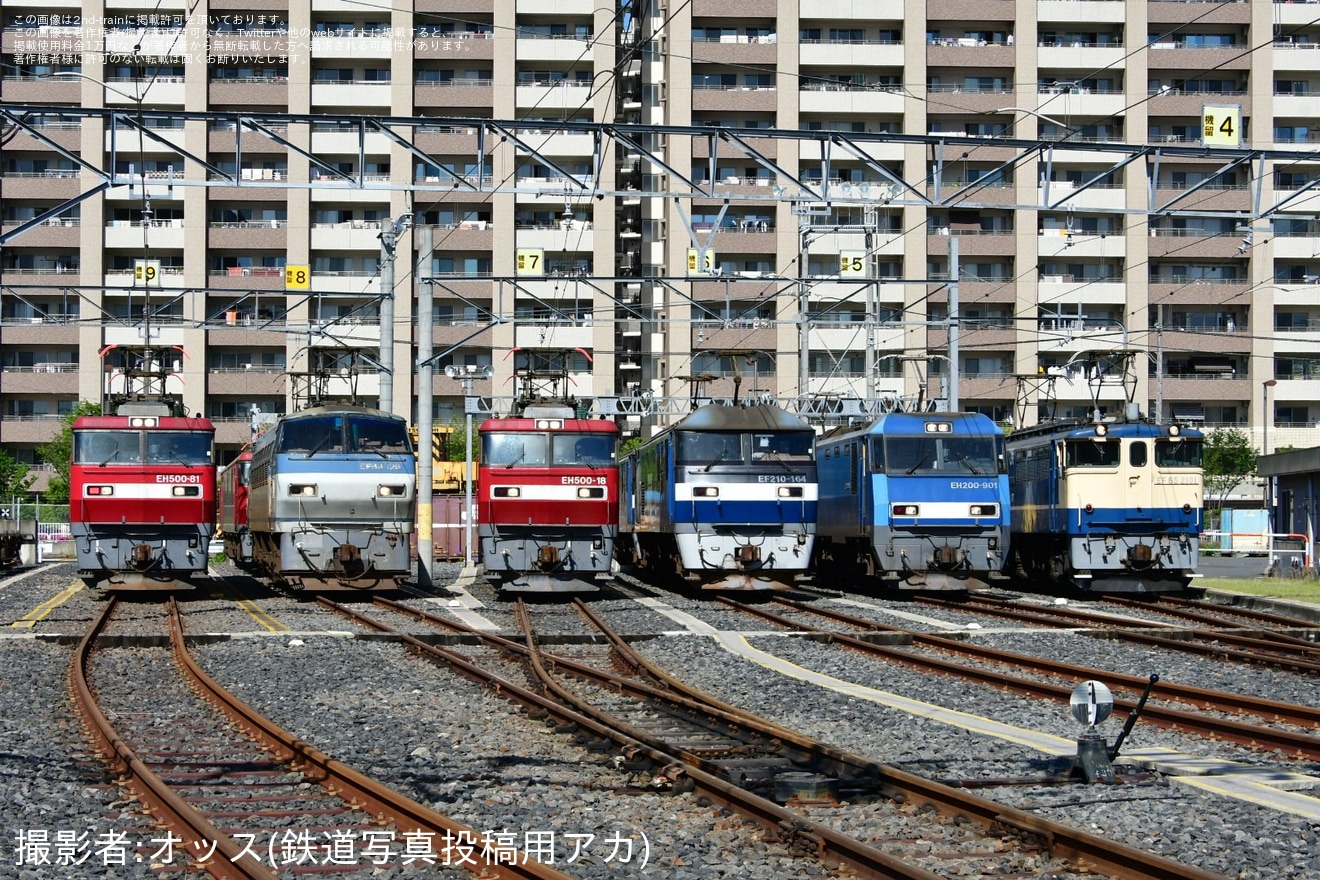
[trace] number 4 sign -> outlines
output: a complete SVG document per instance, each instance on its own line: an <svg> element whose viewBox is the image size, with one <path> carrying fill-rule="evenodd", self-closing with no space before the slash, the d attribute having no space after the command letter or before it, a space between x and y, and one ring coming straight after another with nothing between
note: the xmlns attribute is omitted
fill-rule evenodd
<svg viewBox="0 0 1320 880"><path fill-rule="evenodd" d="M1240 147L1242 143L1241 129L1242 125L1242 111L1240 105L1208 105L1203 105L1202 124L1202 146Z"/></svg>

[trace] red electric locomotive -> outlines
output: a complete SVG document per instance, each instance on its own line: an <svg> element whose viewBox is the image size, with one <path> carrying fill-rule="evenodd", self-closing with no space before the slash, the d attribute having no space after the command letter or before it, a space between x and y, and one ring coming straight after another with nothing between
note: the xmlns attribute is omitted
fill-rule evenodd
<svg viewBox="0 0 1320 880"><path fill-rule="evenodd" d="M251 449L244 449L235 460L220 469L218 481L218 529L224 543L226 556L238 567L247 571L253 564L253 543L248 524L248 505L251 462L253 455Z"/></svg>
<svg viewBox="0 0 1320 880"><path fill-rule="evenodd" d="M566 396L537 396L536 382L568 379L566 370L547 374L530 366L518 372L524 388L508 417L487 419L479 426L480 460L476 490L476 520L485 573L504 592L586 592L598 589L597 579L610 573L618 528L619 500L618 461L619 428L612 420L582 418L575 400Z"/></svg>
<svg viewBox="0 0 1320 880"><path fill-rule="evenodd" d="M114 415L84 416L73 421L70 475L70 522L81 577L90 583L116 590L177 588L207 570L209 543L216 525L216 470L213 456L215 428L208 418L175 416L175 404L163 395L150 401L142 394L121 395ZM126 353L137 365L123 370L130 383L145 376L157 378L161 390L167 375L161 349L148 348ZM106 396L111 405L118 403L113 395Z"/></svg>

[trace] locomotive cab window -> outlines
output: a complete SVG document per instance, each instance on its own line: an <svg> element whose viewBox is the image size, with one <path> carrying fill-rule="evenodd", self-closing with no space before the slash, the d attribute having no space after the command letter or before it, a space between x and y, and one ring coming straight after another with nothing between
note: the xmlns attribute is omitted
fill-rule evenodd
<svg viewBox="0 0 1320 880"><path fill-rule="evenodd" d="M1065 468L1084 467L1117 467L1121 461L1121 449L1119 443L1095 439L1085 439L1081 440L1070 440L1065 443Z"/></svg>
<svg viewBox="0 0 1320 880"><path fill-rule="evenodd" d="M212 457L211 435L205 433L185 432L147 432L146 443L146 460L150 463L189 465L210 465Z"/></svg>
<svg viewBox="0 0 1320 880"><path fill-rule="evenodd" d="M746 458L743 449L744 436L739 434L720 434L700 432L678 432L677 455L677 464L681 465L703 467L712 467L718 464L742 464Z"/></svg>
<svg viewBox="0 0 1320 880"><path fill-rule="evenodd" d="M814 434L805 432L778 432L776 433L755 433L751 434L752 457L753 461L768 459L786 461L810 461L813 457Z"/></svg>
<svg viewBox="0 0 1320 880"><path fill-rule="evenodd" d="M545 466L547 459L547 437L541 434L521 433L496 433L486 434L482 439L482 456L485 463L490 466Z"/></svg>
<svg viewBox="0 0 1320 880"><path fill-rule="evenodd" d="M1130 444L1129 451L1129 465L1133 467L1145 467L1149 460L1147 444L1143 441L1135 441Z"/></svg>
<svg viewBox="0 0 1320 880"><path fill-rule="evenodd" d="M132 433L104 431L78 432L74 437L74 448L73 459L75 463L96 465L141 464L141 455L139 445L140 435L137 431Z"/></svg>
<svg viewBox="0 0 1320 880"><path fill-rule="evenodd" d="M285 453L298 452L304 453L309 457L320 452L343 452L343 416L326 416L300 419L286 422L281 428L280 451Z"/></svg>
<svg viewBox="0 0 1320 880"><path fill-rule="evenodd" d="M927 473L981 475L998 473L1001 460L1001 445L995 438L946 436L937 439L924 436L901 436L884 438L883 459L886 473L904 475Z"/></svg>
<svg viewBox="0 0 1320 880"><path fill-rule="evenodd" d="M400 421L374 418L353 418L349 424L350 451L365 452L375 452L383 454L411 454L411 447L405 424Z"/></svg>
<svg viewBox="0 0 1320 880"><path fill-rule="evenodd" d="M556 466L586 466L590 467L612 465L615 460L615 443L613 435L599 434L566 434L552 435L552 464Z"/></svg>
<svg viewBox="0 0 1320 880"><path fill-rule="evenodd" d="M1156 464L1160 467L1179 467L1198 468L1202 467L1202 455L1203 443L1198 440L1178 440L1176 441L1156 441L1155 448Z"/></svg>

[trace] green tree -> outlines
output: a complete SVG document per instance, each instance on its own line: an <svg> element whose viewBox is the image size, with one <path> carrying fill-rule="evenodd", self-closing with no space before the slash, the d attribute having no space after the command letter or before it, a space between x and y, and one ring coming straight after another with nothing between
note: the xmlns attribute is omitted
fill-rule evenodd
<svg viewBox="0 0 1320 880"><path fill-rule="evenodd" d="M8 452L0 451L0 506L6 506L14 496L25 496L36 477L30 473L29 466L17 460Z"/></svg>
<svg viewBox="0 0 1320 880"><path fill-rule="evenodd" d="M74 420L83 415L101 415L101 404L89 401L80 401L66 417L60 431L52 441L38 448L38 453L42 459L53 467L55 472L43 497L52 504L67 504L69 499L69 475L72 450L72 428Z"/></svg>
<svg viewBox="0 0 1320 880"><path fill-rule="evenodd" d="M1223 502L1231 491L1256 473L1258 454L1246 433L1235 428L1219 428L1208 433L1205 439L1203 459L1206 501L1216 510L1222 507Z"/></svg>

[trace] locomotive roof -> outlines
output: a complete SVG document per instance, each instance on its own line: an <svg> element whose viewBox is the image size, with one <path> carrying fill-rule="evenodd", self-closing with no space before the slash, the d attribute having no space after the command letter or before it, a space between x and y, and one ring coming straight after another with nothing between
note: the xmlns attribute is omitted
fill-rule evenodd
<svg viewBox="0 0 1320 880"><path fill-rule="evenodd" d="M328 415L340 414L363 415L381 418L396 419L402 420L402 417L386 411L359 405L344 404L340 405L333 404L311 407L292 413L280 416L279 421L287 421L307 417L318 417Z"/></svg>
<svg viewBox="0 0 1320 880"><path fill-rule="evenodd" d="M974 427L978 433L1001 434L1002 430L987 416L981 413L961 412L936 412L914 413L892 412L882 414L866 424L839 426L824 433L821 439L853 433L879 434L889 432L924 433L924 423L932 421L956 421L964 424L977 423Z"/></svg>
<svg viewBox="0 0 1320 880"><path fill-rule="evenodd" d="M744 406L732 406L719 403L711 403L703 406L675 424L673 429L686 431L697 430L778 431L815 431L808 422L776 406L766 405Z"/></svg>
<svg viewBox="0 0 1320 880"><path fill-rule="evenodd" d="M161 416L144 417L156 419L156 424L151 426L132 426L129 419L140 419L144 416L120 416L88 415L78 417L73 424L74 430L179 430L214 431L214 425L210 419L189 417Z"/></svg>
<svg viewBox="0 0 1320 880"><path fill-rule="evenodd" d="M517 431L526 431L537 430L537 422L546 420L545 416L537 418L523 416L511 417L494 417L483 420L478 429L483 432L496 430ZM586 433L619 433L619 427L614 421L607 419L581 419L574 416L553 417L563 422L562 430Z"/></svg>
<svg viewBox="0 0 1320 880"><path fill-rule="evenodd" d="M1143 420L1128 420L1096 422L1077 420L1061 420L1016 430L1009 435L1009 442L1023 442L1036 439L1057 437L1082 439L1095 438L1097 425L1105 425L1108 437L1156 438L1168 436L1169 424L1161 425ZM1178 424L1180 438L1201 439L1204 435L1199 429Z"/></svg>

